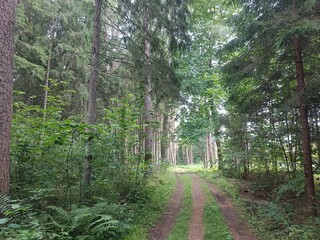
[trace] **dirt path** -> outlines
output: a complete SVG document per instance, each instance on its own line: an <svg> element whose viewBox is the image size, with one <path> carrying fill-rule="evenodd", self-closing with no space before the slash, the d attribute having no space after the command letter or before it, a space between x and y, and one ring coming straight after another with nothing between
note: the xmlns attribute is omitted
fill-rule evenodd
<svg viewBox="0 0 320 240"><path fill-rule="evenodd" d="M191 240L202 240L204 236L204 235L203 212L206 199L206 198L201 188L201 178L194 174L191 175L192 181L192 202L193 200L192 209L193 212L191 222L189 228L188 239Z"/></svg>
<svg viewBox="0 0 320 240"><path fill-rule="evenodd" d="M150 234L149 232L150 239L155 240L166 240L168 237L173 228L176 221L176 219L182 207L183 194L184 186L181 180L180 179L178 174L176 175L177 179L177 184L175 190L171 199L164 213L158 221L155 227L151 229Z"/></svg>
<svg viewBox="0 0 320 240"><path fill-rule="evenodd" d="M235 240L256 240L256 238L253 234L249 228L248 224L239 214L236 207L235 206L232 202L231 199L222 192L214 185L210 183L208 183L209 187L211 191L214 195L221 209L221 211L223 215L231 233L234 239Z"/></svg>
<svg viewBox="0 0 320 240"><path fill-rule="evenodd" d="M213 184L207 182L209 188L217 200L225 220L234 239L235 240L257 240L249 228L247 223L240 215L237 209L229 197L222 192ZM166 240L173 228L180 210L182 209L183 192L184 186L177 174L177 186L165 212L159 220L155 227L151 230L149 235L151 240ZM188 236L188 240L204 240L204 231L203 214L206 197L201 188L202 178L195 174L190 174L192 181L192 216L189 227Z"/></svg>

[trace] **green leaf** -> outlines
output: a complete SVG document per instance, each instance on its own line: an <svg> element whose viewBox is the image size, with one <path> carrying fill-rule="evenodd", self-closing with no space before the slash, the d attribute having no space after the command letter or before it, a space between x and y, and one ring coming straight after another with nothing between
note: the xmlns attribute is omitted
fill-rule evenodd
<svg viewBox="0 0 320 240"><path fill-rule="evenodd" d="M12 228L16 229L21 227L21 225L12 223L12 224L7 225L9 226L7 227Z"/></svg>
<svg viewBox="0 0 320 240"><path fill-rule="evenodd" d="M9 222L9 219L7 218L0 218L0 225L3 225Z"/></svg>

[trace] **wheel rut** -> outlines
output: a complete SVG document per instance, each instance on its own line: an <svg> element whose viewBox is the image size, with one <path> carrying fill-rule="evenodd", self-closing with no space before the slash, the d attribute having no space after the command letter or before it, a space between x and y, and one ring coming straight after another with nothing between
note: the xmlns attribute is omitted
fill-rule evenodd
<svg viewBox="0 0 320 240"><path fill-rule="evenodd" d="M178 215L182 207L183 194L184 186L183 182L180 179L179 174L176 174L177 180L176 188L175 189L171 199L164 213L160 218L155 226L150 230L149 235L149 239L154 240L165 240L169 237L170 233L172 230L176 221Z"/></svg>
<svg viewBox="0 0 320 240"><path fill-rule="evenodd" d="M218 203L225 221L227 224L232 235L234 240L255 240L257 239L254 235L250 229L248 224L246 220L241 217L238 210L229 197L218 189L214 184L207 182L208 185L211 191L215 197Z"/></svg>
<svg viewBox="0 0 320 240"><path fill-rule="evenodd" d="M192 182L192 203L193 201L192 208L192 216L191 221L189 226L188 239L189 240L202 240L204 236L203 212L206 199L206 197L203 192L201 188L201 183L202 179L198 176L195 174L191 174Z"/></svg>
<svg viewBox="0 0 320 240"><path fill-rule="evenodd" d="M204 180L196 174L192 173L187 175L192 179L192 210L192 216L190 220L188 234L188 240L203 240L205 233L203 218L204 207L206 202L206 196L202 190L201 185L204 181L205 182L216 199L226 223L232 235L234 240L257 240L250 228L246 220L242 218L236 206L234 205L229 197L221 191L213 184ZM173 195L164 213L160 218L155 226L149 232L149 240L167 240L176 222L179 213L182 208L184 185L180 179L178 174L176 174L177 182Z"/></svg>

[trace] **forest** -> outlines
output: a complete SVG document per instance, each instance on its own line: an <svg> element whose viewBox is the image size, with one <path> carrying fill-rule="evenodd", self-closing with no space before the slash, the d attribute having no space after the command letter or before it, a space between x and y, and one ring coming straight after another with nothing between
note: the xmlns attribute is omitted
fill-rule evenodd
<svg viewBox="0 0 320 240"><path fill-rule="evenodd" d="M90 240L120 239L129 240L164 239L251 240L262 239L299 240L320 239L319 195L320 187L320 0L0 0L0 240L36 240L67 239ZM241 236L241 228L249 231Z"/></svg>

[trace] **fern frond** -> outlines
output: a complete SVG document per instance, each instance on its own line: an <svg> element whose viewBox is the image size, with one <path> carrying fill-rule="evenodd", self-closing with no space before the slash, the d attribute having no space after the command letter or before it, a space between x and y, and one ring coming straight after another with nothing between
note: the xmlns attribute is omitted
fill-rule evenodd
<svg viewBox="0 0 320 240"><path fill-rule="evenodd" d="M0 218L7 218L9 223L10 222L11 222L20 215L20 208L21 208L19 203L17 203L17 201L9 199L11 198L5 195L0 192Z"/></svg>
<svg viewBox="0 0 320 240"><path fill-rule="evenodd" d="M112 216L108 215L99 215L97 220L96 220L90 224L90 231L93 235L102 236L113 235L116 233L119 223L119 221L112 218Z"/></svg>
<svg viewBox="0 0 320 240"><path fill-rule="evenodd" d="M70 214L69 212L68 212L64 209L60 207L54 206L48 206L47 209L49 209L55 212L55 214L54 219L59 222L68 223L69 223L71 219Z"/></svg>

